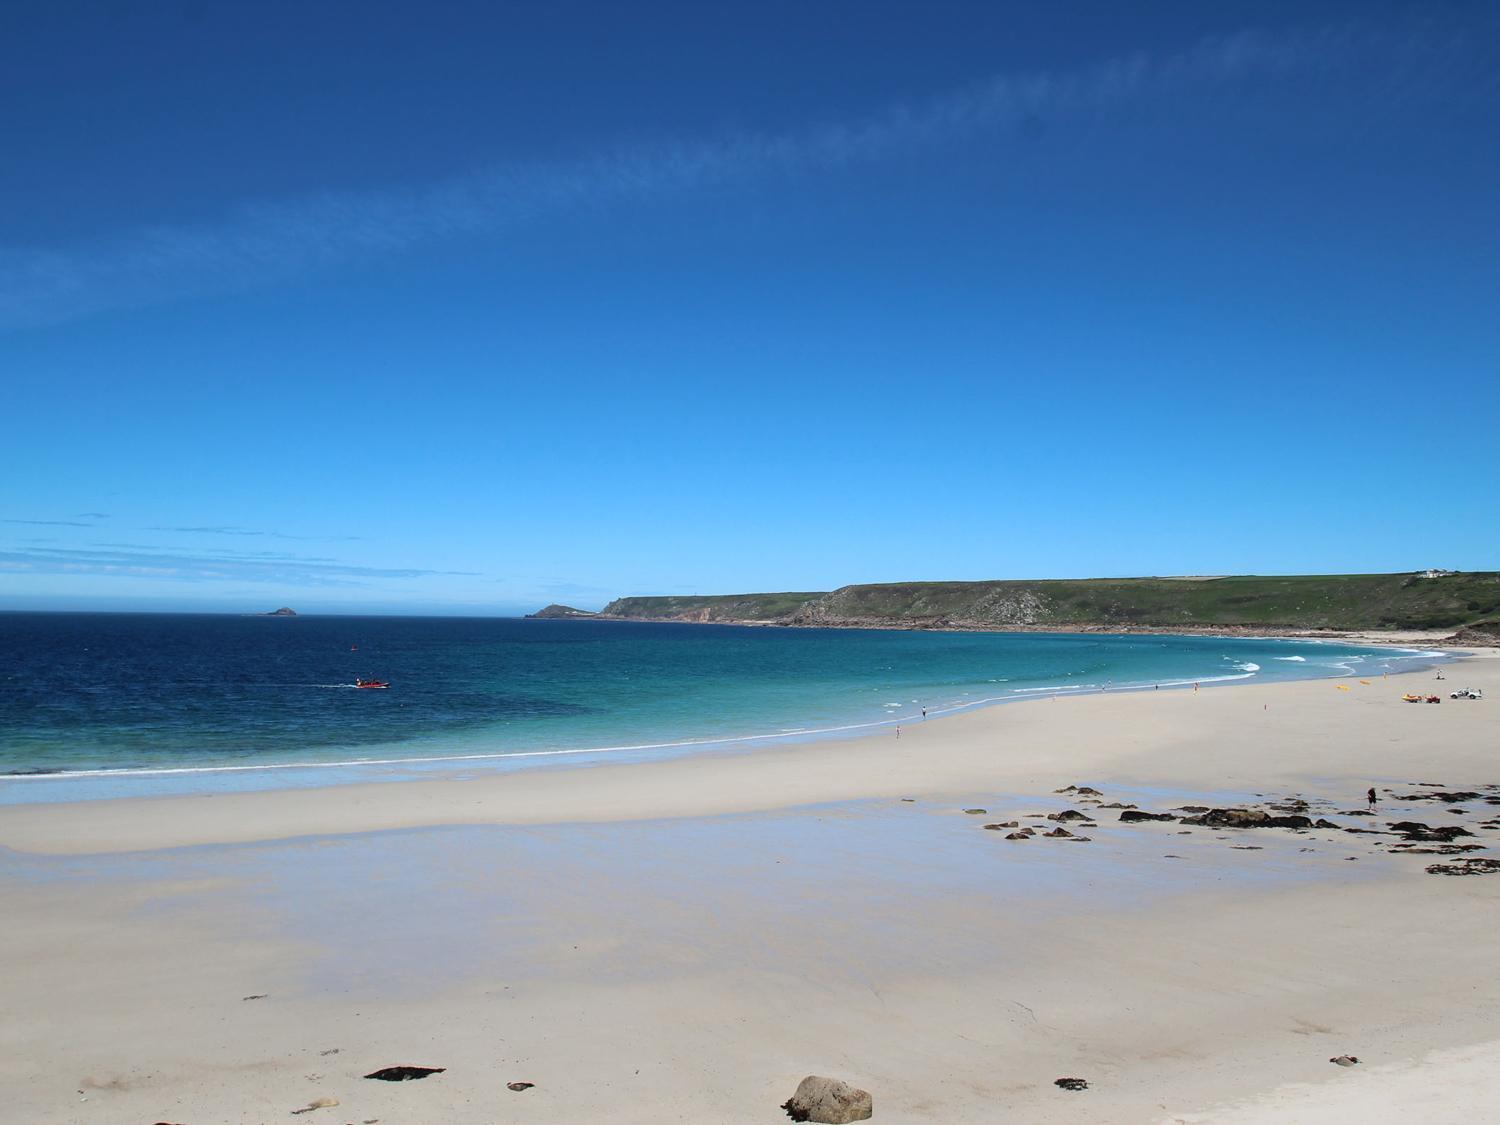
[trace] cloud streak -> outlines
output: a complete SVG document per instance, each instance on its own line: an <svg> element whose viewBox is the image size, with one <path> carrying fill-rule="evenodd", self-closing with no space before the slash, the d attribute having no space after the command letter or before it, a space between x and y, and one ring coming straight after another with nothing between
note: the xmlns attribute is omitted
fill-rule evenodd
<svg viewBox="0 0 1500 1125"><path fill-rule="evenodd" d="M35 548L27 550L0 550L0 573L91 575L166 579L195 582L232 581L268 583L289 583L311 586L358 586L379 579L405 580L438 576L474 576L476 572L358 566L323 560L257 553L245 554L181 554L141 549L101 548Z"/></svg>
<svg viewBox="0 0 1500 1125"><path fill-rule="evenodd" d="M71 519L45 519L41 520L12 518L0 519L0 523L31 526L71 527L82 528L94 528L97 521L107 519L108 515L104 513L85 512L87 513L75 513Z"/></svg>
<svg viewBox="0 0 1500 1125"><path fill-rule="evenodd" d="M668 143L602 153L568 162L509 165L406 191L333 194L243 207L215 225L159 226L134 230L94 244L52 249L0 249L0 331L57 323L111 310L250 289L307 273L400 254L422 246L499 234L528 222L772 175L799 175L878 162L1063 117L1093 117L1146 97L1316 72L1368 53L1374 40L1346 28L1279 37L1252 33L1209 40L1175 55L1131 54L1078 70L1009 75L854 120L780 134L740 134L694 143Z"/></svg>
<svg viewBox="0 0 1500 1125"><path fill-rule="evenodd" d="M306 536L228 525L208 525L204 526L151 526L144 530L174 533L205 534L241 537L262 537L286 540L328 542L352 542L360 540L360 536L342 536L336 537Z"/></svg>

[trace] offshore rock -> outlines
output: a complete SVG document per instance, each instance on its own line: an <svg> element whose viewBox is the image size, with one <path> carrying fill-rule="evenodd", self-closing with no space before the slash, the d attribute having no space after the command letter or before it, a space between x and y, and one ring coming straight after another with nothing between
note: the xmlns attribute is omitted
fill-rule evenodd
<svg viewBox="0 0 1500 1125"><path fill-rule="evenodd" d="M793 1121L825 1123L835 1125L870 1119L873 1113L871 1094L838 1079L809 1075L800 1082L795 1093L781 1107Z"/></svg>

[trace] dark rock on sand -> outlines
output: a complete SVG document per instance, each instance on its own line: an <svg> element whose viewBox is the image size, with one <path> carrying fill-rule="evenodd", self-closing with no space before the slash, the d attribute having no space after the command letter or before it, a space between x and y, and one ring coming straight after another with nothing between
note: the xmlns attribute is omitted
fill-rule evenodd
<svg viewBox="0 0 1500 1125"><path fill-rule="evenodd" d="M1049 838L1072 838L1075 834L1060 826L1049 832L1043 833L1043 836Z"/></svg>
<svg viewBox="0 0 1500 1125"><path fill-rule="evenodd" d="M807 1076L799 1084L795 1093L781 1107L793 1121L826 1123L830 1125L838 1125L872 1118L873 1109L871 1094L838 1079L818 1076Z"/></svg>
<svg viewBox="0 0 1500 1125"><path fill-rule="evenodd" d="M507 1088L514 1092L521 1092L534 1087L535 1084L527 1081L515 1081L507 1083Z"/></svg>
<svg viewBox="0 0 1500 1125"><path fill-rule="evenodd" d="M1424 823L1403 821L1389 823L1388 827L1394 832L1402 834L1403 841L1412 842L1436 842L1447 843L1460 836L1473 836L1471 832L1461 826L1455 825L1446 825L1433 829Z"/></svg>
<svg viewBox="0 0 1500 1125"><path fill-rule="evenodd" d="M1342 826L1322 818L1320 818L1313 823L1313 828L1324 829L1339 830Z"/></svg>
<svg viewBox="0 0 1500 1125"><path fill-rule="evenodd" d="M1055 1080L1053 1084L1061 1089L1071 1091L1081 1091L1088 1088L1088 1082L1080 1078L1072 1077L1059 1078Z"/></svg>
<svg viewBox="0 0 1500 1125"><path fill-rule="evenodd" d="M1330 1062L1343 1067L1351 1067L1360 1063L1359 1058L1351 1055L1341 1055L1330 1058Z"/></svg>
<svg viewBox="0 0 1500 1125"><path fill-rule="evenodd" d="M1193 814L1199 814L1206 813L1211 810L1208 806L1191 805L1177 807L1177 811Z"/></svg>
<svg viewBox="0 0 1500 1125"><path fill-rule="evenodd" d="M1002 830L1015 829L1019 827L1019 821L1012 821L1008 822L985 823L982 827L987 830Z"/></svg>
<svg viewBox="0 0 1500 1125"><path fill-rule="evenodd" d="M1168 813L1154 813L1136 810L1121 811L1119 818L1120 822L1131 823L1153 821L1174 821L1178 818Z"/></svg>
<svg viewBox="0 0 1500 1125"><path fill-rule="evenodd" d="M1213 809L1199 816L1183 818L1181 822L1186 825L1199 825L1213 827L1252 828L1278 827L1297 829L1309 828L1314 825L1310 818L1300 815L1273 816L1261 810L1233 809Z"/></svg>
<svg viewBox="0 0 1500 1125"><path fill-rule="evenodd" d="M1033 834L1030 830L1023 830L1011 832L1006 835L1005 839L1010 840L1029 840Z"/></svg>
<svg viewBox="0 0 1500 1125"><path fill-rule="evenodd" d="M983 808L967 808L963 810L965 814L974 815L983 815L987 813L987 810Z"/></svg>
<svg viewBox="0 0 1500 1125"><path fill-rule="evenodd" d="M1110 803L1098 805L1100 809L1134 809L1138 806L1131 804L1123 804L1119 802L1110 802Z"/></svg>
<svg viewBox="0 0 1500 1125"><path fill-rule="evenodd" d="M1086 814L1076 810L1069 809L1046 816L1048 820L1060 822L1067 822L1088 820L1090 818Z"/></svg>
<svg viewBox="0 0 1500 1125"><path fill-rule="evenodd" d="M1456 844L1446 843L1429 846L1402 843L1391 845L1390 852L1398 854L1422 854L1445 855L1461 854L1481 850L1487 850L1484 845L1476 844Z"/></svg>
<svg viewBox="0 0 1500 1125"><path fill-rule="evenodd" d="M1413 794L1397 797L1396 800L1406 802L1425 800L1434 800L1450 804L1458 804L1466 801L1484 799L1480 792L1468 791L1455 792L1437 791L1429 794Z"/></svg>
<svg viewBox="0 0 1500 1125"><path fill-rule="evenodd" d="M1427 873L1454 876L1480 875L1500 871L1500 860L1485 858L1465 858L1450 864L1432 864L1425 869Z"/></svg>
<svg viewBox="0 0 1500 1125"><path fill-rule="evenodd" d="M380 1069L365 1075L364 1078L391 1082L423 1079L433 1074L444 1072L446 1068L440 1068L416 1066L394 1066Z"/></svg>

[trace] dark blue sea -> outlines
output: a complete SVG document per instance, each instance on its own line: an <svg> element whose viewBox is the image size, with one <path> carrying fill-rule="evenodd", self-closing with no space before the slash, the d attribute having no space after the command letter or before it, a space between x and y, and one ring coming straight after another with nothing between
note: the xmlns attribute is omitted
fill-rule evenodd
<svg viewBox="0 0 1500 1125"><path fill-rule="evenodd" d="M1442 659L1439 654L1303 641L1191 637L819 630L615 622L459 618L6 613L0 624L0 803L143 791L146 780L214 774L220 786L255 787L305 783L308 770L419 771L433 764L512 768L598 753L594 760L657 756L700 748L850 733L978 705L1052 694L1378 673ZM360 677L390 681L388 690L356 690ZM136 777L135 788L100 787L98 778L122 780Z"/></svg>

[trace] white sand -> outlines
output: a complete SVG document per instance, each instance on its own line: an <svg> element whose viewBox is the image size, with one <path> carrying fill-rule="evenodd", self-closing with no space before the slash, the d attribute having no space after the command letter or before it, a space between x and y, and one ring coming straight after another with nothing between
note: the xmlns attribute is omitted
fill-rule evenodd
<svg viewBox="0 0 1500 1125"><path fill-rule="evenodd" d="M1500 781L1500 661L1476 660L1433 676L1300 683L1036 701L905 727L904 734L656 763L319 790L0 808L0 887L6 920L0 928L0 1122L278 1122L319 1095L340 1100L297 1121L783 1121L776 1108L805 1073L835 1073L873 1091L878 1121L1485 1121L1500 1094L1494 931L1500 876L1443 879L1422 871L1441 857L1388 855L1369 837L1329 831L1236 833L1101 821L1091 843L1006 842L979 822L1061 807L1051 790L1074 781L1150 808L1237 793L1303 794L1355 810L1368 784L1405 793L1419 780L1466 788ZM1483 703L1400 704L1405 689L1482 685ZM367 1069L401 1063L448 1066L448 1073L396 1086L361 1079ZM1438 805L1388 806L1381 818L1460 823ZM1080 1094L1056 1090L1053 1078L1078 1075L1092 1084ZM1474 803L1461 823L1476 825L1500 808ZM1346 1052L1365 1061L1347 1070L1326 1061ZM504 1088L514 1078L538 1083L521 1095Z"/></svg>

